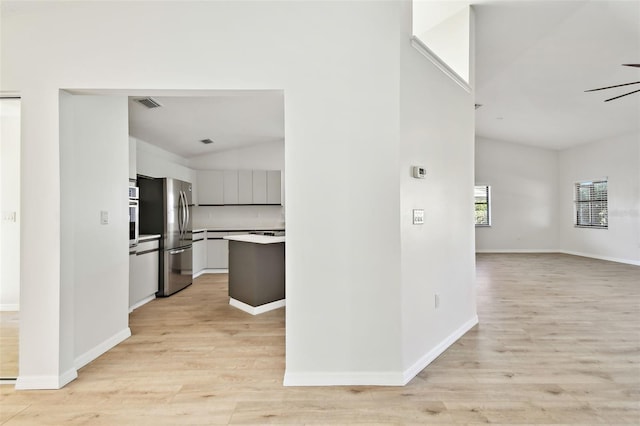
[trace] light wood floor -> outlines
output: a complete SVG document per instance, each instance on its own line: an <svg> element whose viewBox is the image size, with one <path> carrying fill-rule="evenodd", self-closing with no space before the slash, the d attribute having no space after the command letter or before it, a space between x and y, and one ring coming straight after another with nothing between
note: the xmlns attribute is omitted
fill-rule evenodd
<svg viewBox="0 0 640 426"><path fill-rule="evenodd" d="M78 379L59 391L14 391L12 386L0 386L0 423L10 425L76 425L297 424L472 424L477 423L528 424L640 424L640 267L564 255L516 255L477 255L479 324L405 387L334 387L286 388L282 386L284 367L284 309L254 317L227 306L226 275L204 275L186 290L167 299L157 299L131 314L132 337L81 370Z"/></svg>
<svg viewBox="0 0 640 426"><path fill-rule="evenodd" d="M18 372L18 360L19 336L18 332L19 328L19 312L13 311L2 311L0 314L0 379L16 379Z"/></svg>

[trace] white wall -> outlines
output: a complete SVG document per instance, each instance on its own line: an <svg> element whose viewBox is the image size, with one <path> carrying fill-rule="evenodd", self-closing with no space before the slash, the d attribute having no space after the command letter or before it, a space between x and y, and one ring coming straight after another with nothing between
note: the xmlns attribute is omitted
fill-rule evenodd
<svg viewBox="0 0 640 426"><path fill-rule="evenodd" d="M137 159L137 139L130 136L129 139L129 180L133 180L137 179L137 165L136 167Z"/></svg>
<svg viewBox="0 0 640 426"><path fill-rule="evenodd" d="M405 378L410 379L477 322L474 283L473 212L472 194L474 161L474 120L473 97L405 42L402 37L401 42L400 114L400 163L398 169L400 180L400 207L402 295L402 328L403 366ZM425 225L412 225L412 209L425 209ZM425 166L426 179L414 179L411 173L412 166ZM434 300L437 293L440 298L440 305L436 310Z"/></svg>
<svg viewBox="0 0 640 426"><path fill-rule="evenodd" d="M640 265L640 133L635 133L562 150L559 155L558 203L559 207L559 234L560 248L565 252L630 263ZM587 229L574 227L574 183L581 181L594 179L608 177L608 199L609 221L608 229Z"/></svg>
<svg viewBox="0 0 640 426"><path fill-rule="evenodd" d="M79 368L129 336L128 321L128 223L128 202L125 196L128 184L128 113L126 96L62 96L62 103L67 103L61 112L62 134L60 143L64 169L60 186L66 194L77 194L67 197L67 202L61 206L64 233L63 242L69 237L68 243L62 245L61 259L64 270L63 279L70 282L73 289L73 351L75 368ZM101 211L108 212L108 224L101 224Z"/></svg>
<svg viewBox="0 0 640 426"><path fill-rule="evenodd" d="M57 377L59 385L71 380L60 363L70 322L61 317L61 309L75 302L60 279L60 266L69 261L60 233L61 171L61 140L58 133L58 88L246 89L282 89L285 94L285 147L287 210L287 279L286 384L403 383L400 264L401 250L400 172L406 164L399 159L400 46L408 40L408 21L399 22L407 2L303 2L246 2L64 2L2 2L1 87L23 94L23 224L22 309L30 320L21 335L20 378L25 387L39 387L41 377ZM464 176L440 194L445 204L451 195L457 205L461 191L471 191ZM472 246L472 231L458 228L458 219L443 227L462 239L461 245ZM469 256L454 251L446 258L471 278ZM460 101L439 105L440 97L431 101L453 118ZM432 162L458 158L434 149ZM466 157L474 155L461 148L460 160L473 167ZM124 185L126 185L126 149L122 149ZM149 25L171 30L148 32ZM119 191L120 184L112 180L110 191ZM453 188L465 179L464 189ZM470 297L458 291L459 298Z"/></svg>
<svg viewBox="0 0 640 426"><path fill-rule="evenodd" d="M419 16L414 18L414 33L421 41L466 82L470 82L470 51L469 47L470 33L470 11L469 2L457 1L414 1L414 11L418 10ZM426 22L433 20L432 16L440 16L441 20L430 25L425 25L420 22L420 17Z"/></svg>
<svg viewBox="0 0 640 426"><path fill-rule="evenodd" d="M237 229L245 229L250 228L263 229L267 228L274 229L278 229L285 228L284 208L281 206L258 205L252 206L245 205L237 206L230 205L228 206L196 206L192 207L193 223L193 229L210 229L223 228L232 230Z"/></svg>
<svg viewBox="0 0 640 426"><path fill-rule="evenodd" d="M135 141L136 149L136 170L137 174L151 177L169 177L189 182L195 185L196 181L195 173L189 166L188 160L184 158L151 144L154 141L144 141L131 137L130 140Z"/></svg>
<svg viewBox="0 0 640 426"><path fill-rule="evenodd" d="M475 185L491 185L490 207L491 211L491 227L476 227L476 251L553 251L559 249L557 200L558 192L558 151L485 139L477 137L475 160Z"/></svg>
<svg viewBox="0 0 640 426"><path fill-rule="evenodd" d="M188 164L192 169L213 170L225 170L242 169L249 170L253 169L274 170L284 170L285 146L285 141L274 141L236 149L216 152L205 155L201 155L188 159Z"/></svg>
<svg viewBox="0 0 640 426"><path fill-rule="evenodd" d="M20 300L20 99L0 99L0 209L2 216L0 227L1 244L0 249L0 311L18 311Z"/></svg>
<svg viewBox="0 0 640 426"><path fill-rule="evenodd" d="M191 158L188 163L193 169L212 170L227 170L231 169L246 170L280 170L282 174L282 182L285 183L284 160L285 156L284 141L275 141L237 149L218 152ZM227 227L231 229L246 227L268 227L279 228L285 225L284 206L193 206L193 224L195 228L204 228ZM282 195L283 205L285 202L284 189Z"/></svg>
<svg viewBox="0 0 640 426"><path fill-rule="evenodd" d="M284 141L279 141L266 143L243 148L211 153L187 159L160 148L145 141L130 137L130 147L135 146L136 168L137 174L155 177L171 177L191 182L193 186L194 201L197 205L197 184L196 169L211 170L246 169L282 170L282 179L284 183ZM192 208L194 229L226 227L230 229L250 227L261 227L279 228L284 226L284 208L279 206L196 206Z"/></svg>
<svg viewBox="0 0 640 426"><path fill-rule="evenodd" d="M476 144L476 184L491 184L491 199L492 227L476 227L476 251L481 252L561 252L640 265L640 134L634 133L558 151L478 138ZM609 178L609 226L607 230L578 228L574 227L574 183L599 178Z"/></svg>

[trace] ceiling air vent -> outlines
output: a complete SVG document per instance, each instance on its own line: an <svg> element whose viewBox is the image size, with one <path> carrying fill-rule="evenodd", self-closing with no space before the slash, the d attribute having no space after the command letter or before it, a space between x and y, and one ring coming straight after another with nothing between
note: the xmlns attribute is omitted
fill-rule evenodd
<svg viewBox="0 0 640 426"><path fill-rule="evenodd" d="M204 144L212 144L213 142L213 140L209 139L203 139L199 141L203 143Z"/></svg>
<svg viewBox="0 0 640 426"><path fill-rule="evenodd" d="M147 98L136 99L136 101L148 108L150 109L159 107L163 106L158 102L150 97L145 97Z"/></svg>

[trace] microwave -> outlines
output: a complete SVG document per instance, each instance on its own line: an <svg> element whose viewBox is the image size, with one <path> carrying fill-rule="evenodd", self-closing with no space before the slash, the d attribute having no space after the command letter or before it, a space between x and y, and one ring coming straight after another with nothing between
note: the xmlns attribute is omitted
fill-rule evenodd
<svg viewBox="0 0 640 426"><path fill-rule="evenodd" d="M139 199L139 188L135 186L131 186L131 184L128 189L129 191L129 199Z"/></svg>
<svg viewBox="0 0 640 426"><path fill-rule="evenodd" d="M136 246L138 244L139 236L139 188L130 185L129 190L129 246L132 247Z"/></svg>

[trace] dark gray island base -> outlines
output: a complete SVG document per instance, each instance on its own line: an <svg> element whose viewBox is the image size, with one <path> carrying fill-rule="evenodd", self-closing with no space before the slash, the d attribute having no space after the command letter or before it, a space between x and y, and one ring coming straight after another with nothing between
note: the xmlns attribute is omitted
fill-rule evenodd
<svg viewBox="0 0 640 426"><path fill-rule="evenodd" d="M234 235L223 237L229 240L229 289L230 305L249 313L255 315L285 306L285 248L284 237L280 237L256 235Z"/></svg>

